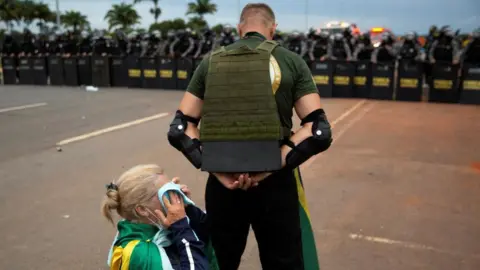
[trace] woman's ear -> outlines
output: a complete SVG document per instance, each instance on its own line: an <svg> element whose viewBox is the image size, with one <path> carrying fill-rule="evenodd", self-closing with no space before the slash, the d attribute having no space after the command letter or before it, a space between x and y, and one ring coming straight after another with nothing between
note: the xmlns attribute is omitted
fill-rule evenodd
<svg viewBox="0 0 480 270"><path fill-rule="evenodd" d="M138 204L135 208L135 212L136 212L138 216L143 217L147 217L149 216L149 212L146 209L146 207L139 205Z"/></svg>

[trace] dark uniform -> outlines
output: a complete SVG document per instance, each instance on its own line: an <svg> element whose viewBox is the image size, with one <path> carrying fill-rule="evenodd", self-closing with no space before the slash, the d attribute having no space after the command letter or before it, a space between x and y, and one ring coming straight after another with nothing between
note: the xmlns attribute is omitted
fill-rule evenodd
<svg viewBox="0 0 480 270"><path fill-rule="evenodd" d="M195 59L202 58L213 50L216 41L215 40L215 32L208 28L207 28L203 31L201 40L200 40L198 48L194 56Z"/></svg>
<svg viewBox="0 0 480 270"><path fill-rule="evenodd" d="M336 33L338 34L335 34L328 47L328 58L334 60L350 60L352 57L351 50L349 44L349 42L344 38L342 34Z"/></svg>
<svg viewBox="0 0 480 270"><path fill-rule="evenodd" d="M301 177L297 166L278 170L261 182L259 186L248 190L231 190L224 187L213 174L209 175L206 190L206 209L211 227L211 237L221 270L238 269L251 225L258 243L262 268L268 270L288 270L319 269L316 249L305 200ZM229 52L242 52L261 49L270 53L270 58L262 58L270 61L272 77L265 81L265 75L258 79L267 82L268 88L273 90L273 98L271 93L264 93L270 96L273 103L263 103L267 108L276 107L273 113L278 120L285 138L289 137L291 129L294 103L303 96L318 93L309 68L303 59L294 53L272 41L266 42L263 36L255 32L249 32L245 37L224 49L216 50L209 59L204 59L194 74L187 91L204 101L204 112L209 108L215 110L219 107L207 105L208 102L215 102L211 97L214 86L218 90L216 84L225 79L220 70L216 69L219 74L209 73L209 62L223 61L217 55L229 55ZM207 145L204 140L209 136L217 136L216 132L208 133L209 118L204 114L200 131L203 148L203 171L206 160ZM219 76L217 80L209 82L206 77ZM238 162L225 166L239 166L245 168ZM261 71L248 73L264 74L269 71ZM242 64L249 61L244 58L234 58L243 60ZM277 148L280 141L273 141ZM208 117L217 115L212 112ZM240 66L238 71L245 71ZM234 79L228 77L227 82ZM273 128L272 132L279 129ZM219 157L214 155L214 159Z"/></svg>
<svg viewBox="0 0 480 270"><path fill-rule="evenodd" d="M20 52L20 48L18 44L11 34L5 34L2 47L1 55L4 56L15 56Z"/></svg>
<svg viewBox="0 0 480 270"><path fill-rule="evenodd" d="M311 61L322 59L326 59L327 58L328 50L329 38L329 34L325 32L320 32L322 33L316 34L314 35L314 39L309 51L309 56Z"/></svg>
<svg viewBox="0 0 480 270"><path fill-rule="evenodd" d="M361 36L360 37L353 54L353 60L358 61L369 61L371 60L371 56L374 49L373 45L372 45L370 37L368 33L367 33Z"/></svg>
<svg viewBox="0 0 480 270"><path fill-rule="evenodd" d="M472 39L465 49L463 55L462 53L462 58L463 62L468 63L476 64L480 64L480 29L474 32L472 36Z"/></svg>
<svg viewBox="0 0 480 270"><path fill-rule="evenodd" d="M375 49L373 53L372 54L372 60L370 60L374 63L387 63L395 61L396 57L393 48L394 41L392 37L388 34L384 34L382 37L382 41L379 47Z"/></svg>
<svg viewBox="0 0 480 270"><path fill-rule="evenodd" d="M234 43L235 41L235 37L231 26L225 26L224 30L221 33L219 43L220 46L227 46Z"/></svg>
<svg viewBox="0 0 480 270"><path fill-rule="evenodd" d="M174 54L174 57L185 57L191 53L194 50L195 44L190 31L188 30L179 30L177 33L175 41L171 44L170 45L170 52Z"/></svg>
<svg viewBox="0 0 480 270"><path fill-rule="evenodd" d="M408 33L405 37L405 39L402 44L398 55L400 59L412 61L418 61L422 58L421 47L419 43L418 43L416 35L413 33Z"/></svg>
<svg viewBox="0 0 480 270"><path fill-rule="evenodd" d="M440 33L437 40L434 41L430 49L429 54L429 58L430 62L445 62L452 63L459 51L459 45L454 39L453 32L447 27L443 27L440 31Z"/></svg>
<svg viewBox="0 0 480 270"><path fill-rule="evenodd" d="M78 54L83 55L91 55L93 50L92 47L92 38L91 34L86 31L82 31L81 34L80 40L78 44Z"/></svg>
<svg viewBox="0 0 480 270"><path fill-rule="evenodd" d="M305 41L302 38L301 34L297 32L294 32L288 36L286 43L286 48L291 51L297 54L302 58L305 56L307 50L307 46Z"/></svg>

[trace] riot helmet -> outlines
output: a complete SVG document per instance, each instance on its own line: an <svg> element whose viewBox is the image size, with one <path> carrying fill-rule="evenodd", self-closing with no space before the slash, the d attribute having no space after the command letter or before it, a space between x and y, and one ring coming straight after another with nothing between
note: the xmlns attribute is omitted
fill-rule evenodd
<svg viewBox="0 0 480 270"><path fill-rule="evenodd" d="M222 31L225 35L229 35L232 34L233 30L232 26L228 24L226 24L225 26L224 24L223 31Z"/></svg>
<svg viewBox="0 0 480 270"><path fill-rule="evenodd" d="M416 41L415 40L415 33L413 32L407 32L405 36L405 41L412 42Z"/></svg>
<svg viewBox="0 0 480 270"><path fill-rule="evenodd" d="M88 31L84 30L81 32L81 36L83 39L87 39L89 36L89 35Z"/></svg>

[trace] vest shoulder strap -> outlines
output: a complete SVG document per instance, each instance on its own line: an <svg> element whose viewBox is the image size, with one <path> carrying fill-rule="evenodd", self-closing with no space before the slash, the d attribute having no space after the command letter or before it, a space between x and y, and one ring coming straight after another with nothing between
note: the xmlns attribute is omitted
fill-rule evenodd
<svg viewBox="0 0 480 270"><path fill-rule="evenodd" d="M279 45L276 41L270 40L265 40L259 45L258 45L256 49L258 50L267 51L270 55L274 49Z"/></svg>

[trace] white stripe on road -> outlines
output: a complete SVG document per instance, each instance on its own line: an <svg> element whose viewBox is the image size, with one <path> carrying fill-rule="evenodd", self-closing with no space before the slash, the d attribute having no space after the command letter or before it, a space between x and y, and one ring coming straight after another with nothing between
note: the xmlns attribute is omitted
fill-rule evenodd
<svg viewBox="0 0 480 270"><path fill-rule="evenodd" d="M345 112L339 117L334 120L331 124L332 129L334 129L336 125L366 103L366 100L361 100ZM334 137L334 142L340 138L345 132L345 131L349 129L352 124L357 121L365 115L373 106L373 105L371 106L365 110L363 114L361 114L355 118L343 129L337 134ZM320 154L312 157L303 164L302 164L300 168L305 169L309 167L316 159Z"/></svg>
<svg viewBox="0 0 480 270"><path fill-rule="evenodd" d="M331 124L332 128L340 122L347 117L357 109L366 103L366 100L361 100L353 106L351 108L345 112L339 117L334 120Z"/></svg>
<svg viewBox="0 0 480 270"><path fill-rule="evenodd" d="M61 141L56 144L57 146L61 146L75 142L87 139L104 134L110 132L126 128L140 124L150 121L162 118L166 116L170 115L170 113L161 113L152 116L140 119L114 126L103 129L86 134L67 139Z"/></svg>
<svg viewBox="0 0 480 270"><path fill-rule="evenodd" d="M36 104L31 104L20 106L12 107L8 108L0 109L0 113L8 112L13 111L32 108L38 107L45 106L48 104L46 103L34 103Z"/></svg>
<svg viewBox="0 0 480 270"><path fill-rule="evenodd" d="M425 250L430 251L457 256L466 257L472 257L476 259L480 259L480 255L476 254L471 255L463 254L457 252L449 251L429 246L422 244L403 241L395 240L379 237L369 236L358 234L349 234L349 238L353 240L362 240L375 243L385 244L399 246L406 248L418 250Z"/></svg>

